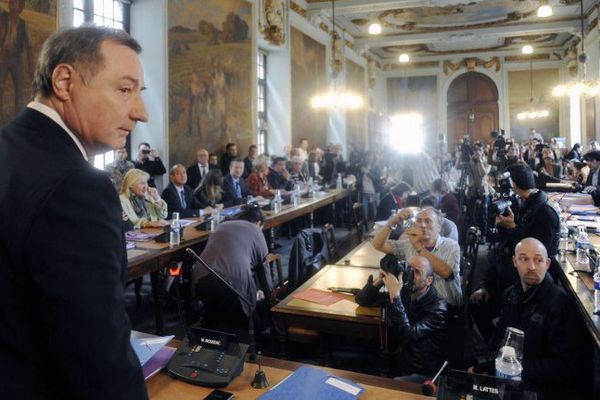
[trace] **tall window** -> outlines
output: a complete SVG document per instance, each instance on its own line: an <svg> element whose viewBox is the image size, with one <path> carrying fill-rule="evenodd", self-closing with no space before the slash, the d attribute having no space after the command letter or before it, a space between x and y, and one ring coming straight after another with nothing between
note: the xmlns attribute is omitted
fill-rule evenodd
<svg viewBox="0 0 600 400"><path fill-rule="evenodd" d="M128 1L116 0L73 0L73 26L79 26L85 23L93 23L97 25L110 27L118 29L129 30L129 8ZM102 154L96 155L93 160L93 164L96 168L103 169L108 164L114 161L113 150ZM129 150L130 149L129 136L127 143L128 154L131 154Z"/></svg>
<svg viewBox="0 0 600 400"><path fill-rule="evenodd" d="M257 103L258 116L257 120L258 124L258 132L257 145L259 154L262 154L266 152L267 144L267 89L266 77L267 59L267 54L259 50L257 60Z"/></svg>

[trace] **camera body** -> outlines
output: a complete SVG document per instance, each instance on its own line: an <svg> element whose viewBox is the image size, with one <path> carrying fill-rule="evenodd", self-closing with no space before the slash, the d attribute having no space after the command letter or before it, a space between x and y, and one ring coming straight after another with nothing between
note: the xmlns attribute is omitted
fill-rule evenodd
<svg viewBox="0 0 600 400"><path fill-rule="evenodd" d="M497 200L491 203L489 210L489 213L494 217L499 215L506 216L508 215L508 210L512 204L511 200L507 198L502 197Z"/></svg>
<svg viewBox="0 0 600 400"><path fill-rule="evenodd" d="M145 155L149 155L151 152L152 151L148 149L145 149L141 150L141 153Z"/></svg>
<svg viewBox="0 0 600 400"><path fill-rule="evenodd" d="M397 277L402 272L402 277L403 287L406 286L412 287L414 279L413 271L409 264L404 260L400 260L394 255L389 254L380 259L380 268L387 273L390 273Z"/></svg>

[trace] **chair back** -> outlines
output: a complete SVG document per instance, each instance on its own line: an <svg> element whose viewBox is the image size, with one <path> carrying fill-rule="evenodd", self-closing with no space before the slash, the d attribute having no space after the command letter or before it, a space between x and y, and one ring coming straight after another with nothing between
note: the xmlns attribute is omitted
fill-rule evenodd
<svg viewBox="0 0 600 400"><path fill-rule="evenodd" d="M337 258L337 242L335 236L335 230L333 224L325 224L324 227L327 244L329 255L329 262L334 262Z"/></svg>

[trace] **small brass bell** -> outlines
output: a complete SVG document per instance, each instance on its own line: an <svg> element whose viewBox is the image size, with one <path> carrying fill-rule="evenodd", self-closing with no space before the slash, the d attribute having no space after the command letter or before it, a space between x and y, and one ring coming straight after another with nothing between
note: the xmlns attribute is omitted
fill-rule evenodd
<svg viewBox="0 0 600 400"><path fill-rule="evenodd" d="M257 389L261 389L265 388L269 386L269 383L266 375L261 366L261 354L262 353L258 352L258 369L255 374L254 378L251 384L252 387Z"/></svg>

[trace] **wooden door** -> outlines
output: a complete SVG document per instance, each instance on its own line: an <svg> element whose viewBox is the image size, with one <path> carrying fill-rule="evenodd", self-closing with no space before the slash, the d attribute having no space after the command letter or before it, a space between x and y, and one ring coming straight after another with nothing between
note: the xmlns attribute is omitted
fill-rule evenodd
<svg viewBox="0 0 600 400"><path fill-rule="evenodd" d="M485 143L490 140L490 132L499 129L498 92L495 83L488 77L478 72L468 72L459 76L451 83L447 95L447 114L448 148L452 149L466 133L475 141L479 140Z"/></svg>

